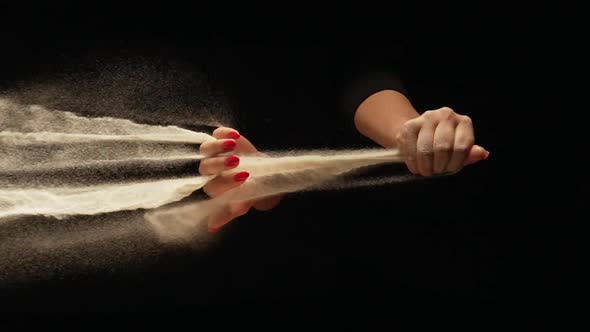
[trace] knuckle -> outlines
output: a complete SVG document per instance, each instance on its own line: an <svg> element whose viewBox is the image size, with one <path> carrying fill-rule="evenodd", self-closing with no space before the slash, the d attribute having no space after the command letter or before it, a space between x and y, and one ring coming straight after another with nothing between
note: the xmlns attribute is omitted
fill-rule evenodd
<svg viewBox="0 0 590 332"><path fill-rule="evenodd" d="M454 147L454 151L462 154L466 153L470 148L470 146L463 144L459 144Z"/></svg>
<svg viewBox="0 0 590 332"><path fill-rule="evenodd" d="M432 155L433 153L432 146L428 145L419 145L417 151L420 155L428 157Z"/></svg>
<svg viewBox="0 0 590 332"><path fill-rule="evenodd" d="M443 142L435 144L434 149L435 152L450 152L452 149L452 145L449 143L451 142Z"/></svg>
<svg viewBox="0 0 590 332"><path fill-rule="evenodd" d="M403 131L404 135L410 135L414 134L417 130L418 125L417 124L415 121L411 120L411 121L406 122L403 127Z"/></svg>
<svg viewBox="0 0 590 332"><path fill-rule="evenodd" d="M469 116L463 115L462 117L461 115L460 121L465 124L472 125L472 120Z"/></svg>
<svg viewBox="0 0 590 332"><path fill-rule="evenodd" d="M447 107L442 107L442 108L438 110L439 115L444 119L448 119L452 117L455 113L454 112L451 108Z"/></svg>

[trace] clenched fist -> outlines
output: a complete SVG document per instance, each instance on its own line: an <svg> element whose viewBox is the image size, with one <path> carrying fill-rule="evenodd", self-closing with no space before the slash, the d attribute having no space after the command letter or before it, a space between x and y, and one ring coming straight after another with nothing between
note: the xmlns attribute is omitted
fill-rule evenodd
<svg viewBox="0 0 590 332"><path fill-rule="evenodd" d="M405 162L408 168L412 173L425 176L443 173L454 173L460 170L465 166L486 159L490 154L482 147L474 144L474 132L471 119L467 116L458 114L448 107L443 107L436 110L427 111L418 117L405 122L402 128L396 135L396 144L405 157Z"/></svg>

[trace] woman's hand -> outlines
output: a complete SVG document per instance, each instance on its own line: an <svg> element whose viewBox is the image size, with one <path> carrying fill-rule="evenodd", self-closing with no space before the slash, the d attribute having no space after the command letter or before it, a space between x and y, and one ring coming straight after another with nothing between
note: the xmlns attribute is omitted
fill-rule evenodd
<svg viewBox="0 0 590 332"><path fill-rule="evenodd" d="M202 188L209 197L213 198L241 185L246 181L249 175L248 171L234 172L230 171L239 165L239 154L244 154L249 155L256 154L260 154L251 142L239 134L237 130L226 127L220 127L213 131L212 135L216 140L209 141L202 144L200 148L200 154L207 156L200 162L199 173L202 175L219 175L209 182ZM253 207L260 210L266 210L274 208L280 201L282 196L271 197L253 201L233 202L228 204L220 213L211 217L209 221L209 232L214 232L223 226L236 218L245 214ZM228 156L218 156L223 153L233 153Z"/></svg>
<svg viewBox="0 0 590 332"><path fill-rule="evenodd" d="M355 113L354 123L359 132L385 148L399 148L405 157L405 162L409 170L415 174L426 176L442 173L454 173L460 170L465 166L486 159L490 154L482 147L474 144L474 132L470 117L455 113L452 109L445 107L419 114L405 95L397 91L389 90L383 90L370 96L361 103Z"/></svg>
<svg viewBox="0 0 590 332"><path fill-rule="evenodd" d="M486 159L490 154L482 147L474 144L474 133L471 119L467 116L458 114L448 107L443 107L436 110L427 111L418 117L405 122L402 129L396 134L396 144L406 158L406 164L411 173L427 176L443 173L454 173L459 171L465 166Z"/></svg>

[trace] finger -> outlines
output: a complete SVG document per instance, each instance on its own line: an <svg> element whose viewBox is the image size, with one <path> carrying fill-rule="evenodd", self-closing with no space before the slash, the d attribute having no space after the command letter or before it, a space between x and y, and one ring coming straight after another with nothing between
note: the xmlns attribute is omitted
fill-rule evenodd
<svg viewBox="0 0 590 332"><path fill-rule="evenodd" d="M219 127L212 132L212 136L218 139L229 138L236 140L240 138L241 135L240 135L238 131L232 128L226 127Z"/></svg>
<svg viewBox="0 0 590 332"><path fill-rule="evenodd" d="M223 157L206 158L201 161L199 167L199 173L202 175L214 175L222 172L226 170L232 169L238 166L240 160L238 156L232 155L233 156Z"/></svg>
<svg viewBox="0 0 590 332"><path fill-rule="evenodd" d="M437 123L431 122L427 122L421 128L418 136L417 145L417 163L418 169L420 174L424 176L428 176L432 175L433 169L433 165L434 155L433 148L434 134L436 127Z"/></svg>
<svg viewBox="0 0 590 332"><path fill-rule="evenodd" d="M442 121L437 127L434 134L434 140L433 144L434 154L434 162L433 171L436 175L445 171L450 160L452 155L452 151L454 143L455 133L455 128L456 124L452 121Z"/></svg>
<svg viewBox="0 0 590 332"><path fill-rule="evenodd" d="M234 150L236 146L236 141L233 139L218 139L216 140L208 141L201 144L200 149L200 154L207 156L211 156L216 155L220 153L228 152Z"/></svg>
<svg viewBox="0 0 590 332"><path fill-rule="evenodd" d="M482 160L484 160L488 158L490 154L490 152L486 150L486 149L478 145L474 145L471 149L465 162L464 165L468 165L473 164Z"/></svg>
<svg viewBox="0 0 590 332"><path fill-rule="evenodd" d="M208 225L208 229L209 233L214 233L218 231L222 227L236 218L241 216L245 214L249 211L252 206L251 202L245 201L247 202L237 202L228 204L228 206L219 213L213 216L210 220Z"/></svg>
<svg viewBox="0 0 590 332"><path fill-rule="evenodd" d="M257 149L254 146L247 138L243 136L236 130L232 128L226 127L220 127L213 131L212 136L219 139L230 138L236 140L236 145L233 150L240 154L245 155L250 154L254 154L258 153Z"/></svg>
<svg viewBox="0 0 590 332"><path fill-rule="evenodd" d="M452 172L459 171L463 167L468 155L474 144L474 135L473 130L472 123L470 118L466 116L462 116L455 130L455 136L454 140L453 153L448 165L447 166L447 171Z"/></svg>
<svg viewBox="0 0 590 332"><path fill-rule="evenodd" d="M415 174L419 173L417 163L416 157L417 153L416 147L419 133L422 122L419 118L415 120L411 120L405 123L404 125L402 137L403 144L401 148L406 160L406 165L410 171Z"/></svg>
<svg viewBox="0 0 590 332"><path fill-rule="evenodd" d="M242 171L235 173L225 173L215 178L207 183L203 188L204 192L211 197L216 197L222 194L227 191L232 189L242 184L248 178L249 174L248 172Z"/></svg>

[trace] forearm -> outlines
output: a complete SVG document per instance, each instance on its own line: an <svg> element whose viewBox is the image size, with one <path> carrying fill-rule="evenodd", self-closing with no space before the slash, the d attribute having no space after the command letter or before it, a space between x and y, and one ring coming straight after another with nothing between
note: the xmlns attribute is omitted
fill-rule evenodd
<svg viewBox="0 0 590 332"><path fill-rule="evenodd" d="M397 91L391 90L383 90L370 96L361 103L355 112L354 121L355 127L360 133L382 146L388 148L396 148L396 136L403 127L404 123L409 120L420 116L406 96Z"/></svg>

